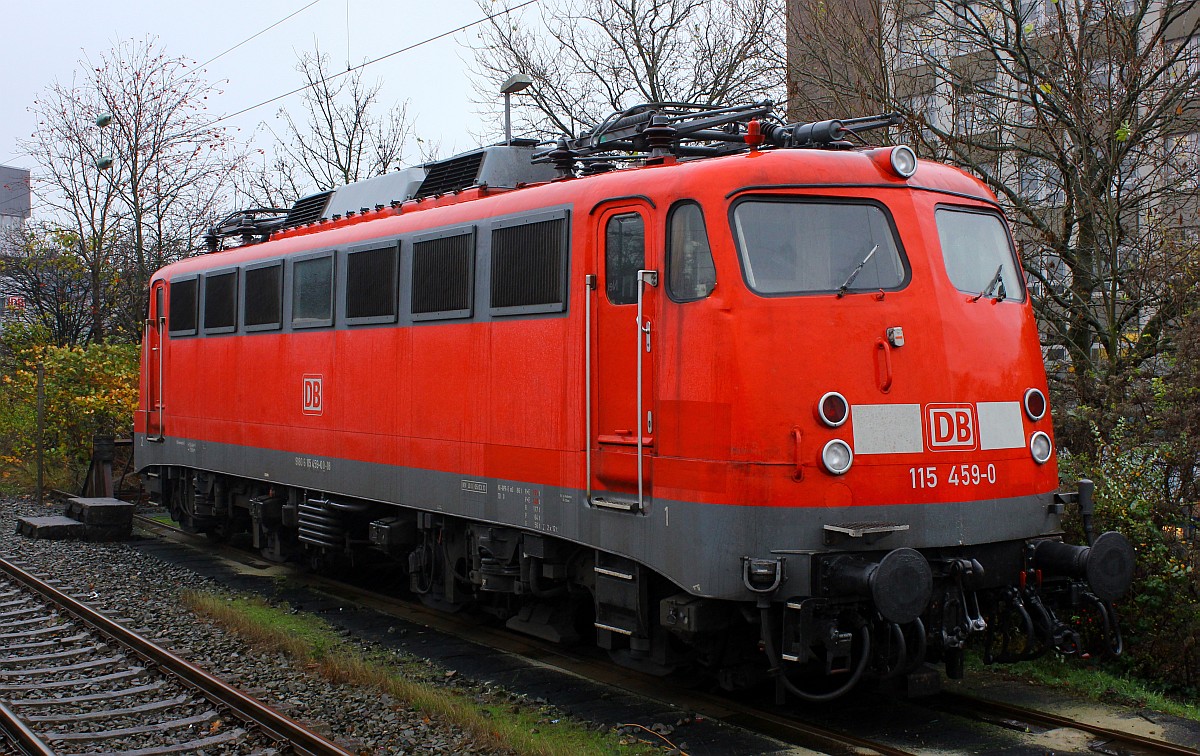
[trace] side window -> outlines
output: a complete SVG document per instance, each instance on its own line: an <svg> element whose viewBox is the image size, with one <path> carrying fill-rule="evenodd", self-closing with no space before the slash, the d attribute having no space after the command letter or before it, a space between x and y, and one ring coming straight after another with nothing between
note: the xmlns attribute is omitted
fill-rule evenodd
<svg viewBox="0 0 1200 756"><path fill-rule="evenodd" d="M324 254L320 256L296 261L293 266L292 299L292 327L314 327L332 325L333 291L333 254Z"/></svg>
<svg viewBox="0 0 1200 756"><path fill-rule="evenodd" d="M412 244L412 292L411 311L414 320L465 318L472 316L472 297L475 248L473 227L471 229L440 233L434 237L417 240Z"/></svg>
<svg viewBox="0 0 1200 756"><path fill-rule="evenodd" d="M610 302L616 305L637 303L638 292L637 271L645 268L644 219L635 212L612 217L607 223L605 247L606 273L606 293Z"/></svg>
<svg viewBox="0 0 1200 756"><path fill-rule="evenodd" d="M171 336L195 335L197 329L198 279L193 278L186 280L178 280L170 282L170 295L168 329Z"/></svg>
<svg viewBox="0 0 1200 756"><path fill-rule="evenodd" d="M567 257L567 218L559 217L551 219L531 222L527 219L494 226L491 236L491 263L490 306L492 314L505 315L550 312L562 312L565 308L565 277Z"/></svg>
<svg viewBox="0 0 1200 756"><path fill-rule="evenodd" d="M220 333L229 333L236 330L237 316L237 270L227 272L209 273L204 276L204 331L209 334Z"/></svg>
<svg viewBox="0 0 1200 756"><path fill-rule="evenodd" d="M935 216L945 267L949 278L956 288L966 293L1003 300L1024 301L1024 284L1008 234L1001 218L993 213L943 207L936 210Z"/></svg>
<svg viewBox="0 0 1200 756"><path fill-rule="evenodd" d="M667 291L672 300L679 302L695 301L710 296L716 285L716 274L702 210L698 204L689 202L677 205L672 211L668 223L667 254Z"/></svg>
<svg viewBox="0 0 1200 756"><path fill-rule="evenodd" d="M394 323L397 317L397 296L398 246L395 242L383 247L350 251L346 258L346 319L349 324Z"/></svg>
<svg viewBox="0 0 1200 756"><path fill-rule="evenodd" d="M243 301L244 325L247 331L264 330L274 330L280 328L282 320L282 262L275 262L270 264L247 268L244 273L244 297Z"/></svg>

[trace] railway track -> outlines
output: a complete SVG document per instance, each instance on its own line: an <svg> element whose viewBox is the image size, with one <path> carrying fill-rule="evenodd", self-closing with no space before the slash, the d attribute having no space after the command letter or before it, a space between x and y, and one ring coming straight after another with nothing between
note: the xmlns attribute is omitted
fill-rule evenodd
<svg viewBox="0 0 1200 756"><path fill-rule="evenodd" d="M0 558L0 728L12 754L115 754L129 756L206 751L213 753L284 753L349 756L346 750L230 686L8 560Z"/></svg>
<svg viewBox="0 0 1200 756"><path fill-rule="evenodd" d="M1097 739L1093 749L1105 753L1112 753L1114 748L1132 749L1139 754L1164 754L1172 756L1200 756L1200 749L1181 745L1155 738L1008 703L976 697L960 693L942 692L937 698L934 706L943 711L1008 727L1015 723L1047 728L1065 728L1083 731Z"/></svg>
<svg viewBox="0 0 1200 756"><path fill-rule="evenodd" d="M824 727L801 714L771 711L759 700L742 701L669 685L661 679L642 676L599 659L573 653L568 649L484 625L470 618L432 611L418 604L311 573L304 573L304 580L320 590L383 613L439 630L460 638L531 659L548 666L667 703L714 720L765 735L791 745L831 754L880 754L884 756L906 756L924 751L929 744L906 746L854 735L844 728ZM944 691L931 702L908 702L919 708L931 708L967 720L987 723L1011 732L1023 722L1035 728L1058 728L1079 730L1093 735L1098 752L1147 755L1200 756L1200 751L1163 740L996 701ZM170 533L188 542L204 542L206 537L189 533L166 523L137 515L134 521L143 528L161 533ZM259 560L239 550L230 550L251 564Z"/></svg>

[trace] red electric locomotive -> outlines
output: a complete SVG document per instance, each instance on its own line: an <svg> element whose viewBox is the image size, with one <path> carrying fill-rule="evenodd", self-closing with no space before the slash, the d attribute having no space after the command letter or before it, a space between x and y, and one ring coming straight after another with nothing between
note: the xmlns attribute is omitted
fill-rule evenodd
<svg viewBox="0 0 1200 756"><path fill-rule="evenodd" d="M209 237L215 253L168 265L152 280L136 436L138 463L155 495L182 523L221 536L247 530L266 555L390 570L433 605L484 608L518 630L561 641L592 639L621 662L657 671L704 665L730 689L765 679L804 699L833 698L863 679L907 675L929 660L960 676L964 643L979 635L990 658L1002 661L1089 643L1065 619L1084 616L1110 651L1121 647L1111 603L1129 586L1134 554L1124 537L1108 532L1083 547L1061 542L1063 504L1078 502L1090 531L1090 488L1060 494L1037 328L1007 225L986 186L955 168L918 161L908 147L855 147L861 131L898 122L894 116L804 124L779 124L765 104L720 109L673 105L641 105L540 153L531 143L490 147L303 199L284 216L257 210L234 215ZM251 242L218 252L230 234Z"/></svg>

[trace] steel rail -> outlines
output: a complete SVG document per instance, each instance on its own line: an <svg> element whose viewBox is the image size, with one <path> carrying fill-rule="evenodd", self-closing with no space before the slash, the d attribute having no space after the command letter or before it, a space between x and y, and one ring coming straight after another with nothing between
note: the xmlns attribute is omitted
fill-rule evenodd
<svg viewBox="0 0 1200 756"><path fill-rule="evenodd" d="M55 753L48 744L35 733L4 703L0 701L0 727L8 736L14 746L27 756L55 756Z"/></svg>
<svg viewBox="0 0 1200 756"><path fill-rule="evenodd" d="M943 691L939 696L941 700L950 702L949 709L959 708L977 712L988 712L1017 720L1048 727L1076 729L1114 741L1146 749L1154 753L1169 754L1173 756L1200 756L1200 750L1137 734L1082 722L1062 716L1003 702L979 698L963 693Z"/></svg>
<svg viewBox="0 0 1200 756"><path fill-rule="evenodd" d="M226 707L276 741L289 744L295 753L311 756L354 756L350 752L310 730L294 720L269 707L169 651L133 632L83 603L69 597L7 560L0 557L0 570L12 578L57 606L191 687L200 691L211 700Z"/></svg>

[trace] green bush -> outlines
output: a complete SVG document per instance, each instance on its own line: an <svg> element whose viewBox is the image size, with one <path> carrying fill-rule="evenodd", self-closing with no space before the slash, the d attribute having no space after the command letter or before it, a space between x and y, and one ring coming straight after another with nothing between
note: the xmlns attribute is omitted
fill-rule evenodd
<svg viewBox="0 0 1200 756"><path fill-rule="evenodd" d="M1165 471L1170 469L1164 459L1164 449L1153 443L1134 443L1125 429L1121 424L1109 439L1096 439L1097 458L1064 455L1060 462L1065 487L1071 487L1077 478L1088 477L1096 482L1095 532L1115 530L1127 535L1136 550L1135 578L1130 594L1117 605L1124 633L1125 653L1120 662L1128 671L1165 687L1173 693L1194 696L1200 689L1200 593L1197 589L1195 542L1189 541L1187 510L1171 493L1174 487ZM1066 525L1076 542L1083 542L1082 527L1076 510L1069 510Z"/></svg>
<svg viewBox="0 0 1200 756"><path fill-rule="evenodd" d="M61 347L44 344L38 328L9 328L4 337L3 376L0 380L0 484L6 491L30 491L36 487L37 413L37 377L39 364L44 365L44 452L46 486L76 489L87 472L94 433L129 436L138 399L138 346L123 344L93 344L83 347Z"/></svg>

